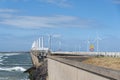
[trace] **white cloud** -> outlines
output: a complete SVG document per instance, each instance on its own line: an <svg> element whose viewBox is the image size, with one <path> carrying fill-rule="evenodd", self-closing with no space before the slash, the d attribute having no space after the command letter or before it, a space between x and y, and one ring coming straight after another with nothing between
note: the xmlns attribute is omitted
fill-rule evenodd
<svg viewBox="0 0 120 80"><path fill-rule="evenodd" d="M13 16L7 13L0 13L0 19L10 18L13 17Z"/></svg>
<svg viewBox="0 0 120 80"><path fill-rule="evenodd" d="M67 1L69 0L39 0L39 1L47 3L56 5L60 7L71 7L71 4Z"/></svg>
<svg viewBox="0 0 120 80"><path fill-rule="evenodd" d="M30 1L28 0L0 0L1 1L12 1L16 2L21 1Z"/></svg>
<svg viewBox="0 0 120 80"><path fill-rule="evenodd" d="M2 8L0 9L0 13L11 13L18 12L18 11L14 9Z"/></svg>
<svg viewBox="0 0 120 80"><path fill-rule="evenodd" d="M81 19L77 17L73 16L58 15L52 16L19 16L7 14L0 14L0 24L2 24L16 27L25 28L30 28L34 29L39 28L49 28L64 27L77 27L84 28L93 27L94 22L90 20Z"/></svg>
<svg viewBox="0 0 120 80"><path fill-rule="evenodd" d="M59 34L53 34L52 37L56 38L60 38L62 36Z"/></svg>
<svg viewBox="0 0 120 80"><path fill-rule="evenodd" d="M113 3L118 4L120 4L120 0L113 0Z"/></svg>
<svg viewBox="0 0 120 80"><path fill-rule="evenodd" d="M52 4L56 5L60 7L71 7L72 6L68 0L32 0L35 1L46 3ZM22 1L23 2L27 2L31 0L0 0L1 1L5 1L3 2L9 1L14 2L18 2Z"/></svg>
<svg viewBox="0 0 120 80"><path fill-rule="evenodd" d="M62 25L62 23L66 23L74 19L72 18L74 17L63 16L59 16L45 17L40 17L26 16L14 16L14 18L4 19L0 22L1 24L5 24L19 27L33 28L44 27L53 27L57 26L61 23Z"/></svg>

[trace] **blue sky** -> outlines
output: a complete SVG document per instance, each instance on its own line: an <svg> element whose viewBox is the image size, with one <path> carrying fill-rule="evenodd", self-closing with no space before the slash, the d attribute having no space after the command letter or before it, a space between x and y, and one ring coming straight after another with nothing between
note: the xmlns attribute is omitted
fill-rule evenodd
<svg viewBox="0 0 120 80"><path fill-rule="evenodd" d="M52 49L54 50L58 50L60 46L57 45L60 41L61 43L62 50L67 51L87 51L87 40L89 40L90 44L94 44L95 48L95 52L96 50L96 42L97 36L100 38L99 43L99 51L120 51L120 22L120 0L0 0L0 51L29 51L31 48L32 42L42 35L44 35L45 39L45 46L47 47L48 42L47 41L48 37L46 36L51 35L52 35Z"/></svg>

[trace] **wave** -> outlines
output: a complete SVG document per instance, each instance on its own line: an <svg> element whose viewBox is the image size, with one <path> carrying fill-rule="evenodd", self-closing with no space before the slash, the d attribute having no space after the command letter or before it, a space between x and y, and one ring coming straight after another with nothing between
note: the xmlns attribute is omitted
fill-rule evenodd
<svg viewBox="0 0 120 80"><path fill-rule="evenodd" d="M6 56L10 56L19 55L22 53L0 53L0 57Z"/></svg>
<svg viewBox="0 0 120 80"><path fill-rule="evenodd" d="M0 58L0 62L2 62L4 60Z"/></svg>
<svg viewBox="0 0 120 80"><path fill-rule="evenodd" d="M0 77L0 80L11 80L11 77ZM24 79L17 79L18 80L31 80L27 78L22 78ZM15 80L16 80L16 79L15 79Z"/></svg>
<svg viewBox="0 0 120 80"><path fill-rule="evenodd" d="M2 59L1 55L0 57L0 65L3 65L2 61L5 59Z"/></svg>
<svg viewBox="0 0 120 80"><path fill-rule="evenodd" d="M22 80L31 80L29 79L23 78L25 79L19 79Z"/></svg>
<svg viewBox="0 0 120 80"><path fill-rule="evenodd" d="M2 65L4 64L0 62L0 65Z"/></svg>
<svg viewBox="0 0 120 80"><path fill-rule="evenodd" d="M5 66L32 66L32 64L5 64Z"/></svg>
<svg viewBox="0 0 120 80"><path fill-rule="evenodd" d="M0 60L1 60L3 56L0 55Z"/></svg>
<svg viewBox="0 0 120 80"><path fill-rule="evenodd" d="M3 64L1 63L5 60L4 59L8 58L8 56L20 55L20 53L0 53L0 64Z"/></svg>
<svg viewBox="0 0 120 80"><path fill-rule="evenodd" d="M26 69L22 67L16 66L18 67L6 68L0 68L1 71L19 71L23 72L27 70Z"/></svg>
<svg viewBox="0 0 120 80"><path fill-rule="evenodd" d="M0 80L8 80L10 78L6 77L0 77Z"/></svg>

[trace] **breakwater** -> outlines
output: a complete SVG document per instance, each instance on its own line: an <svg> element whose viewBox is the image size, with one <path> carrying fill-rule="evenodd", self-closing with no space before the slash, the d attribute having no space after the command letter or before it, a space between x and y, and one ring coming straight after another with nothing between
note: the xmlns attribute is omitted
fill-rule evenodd
<svg viewBox="0 0 120 80"><path fill-rule="evenodd" d="M100 80L120 80L120 71L118 70L114 70L106 68L95 66L88 64L81 63L81 61L82 61L89 58L90 56L91 55L86 55L84 54L83 56L83 53L78 55L78 53L76 54L72 54L66 53L68 54L60 53L62 54L58 53L44 53L40 51L31 51L31 53L30 53L33 65L31 68L26 71L27 72L31 75L29 76L31 79L32 80L97 80L95 79ZM46 56L45 56L42 54L50 54Z"/></svg>
<svg viewBox="0 0 120 80"><path fill-rule="evenodd" d="M25 73L29 73L29 79L32 80L46 80L47 76L47 70L48 72L47 67L47 59L45 54L44 56L45 52L44 51L40 51L36 50L38 51L34 50L36 51L31 51L30 53L32 64L33 64L32 67L25 71ZM43 55L43 53L44 53L44 54Z"/></svg>

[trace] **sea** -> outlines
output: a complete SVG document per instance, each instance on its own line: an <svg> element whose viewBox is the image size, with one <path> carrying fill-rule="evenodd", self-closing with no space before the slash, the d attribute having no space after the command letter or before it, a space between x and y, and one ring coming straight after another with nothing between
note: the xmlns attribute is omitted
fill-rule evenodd
<svg viewBox="0 0 120 80"><path fill-rule="evenodd" d="M28 53L18 53L10 52L12 53L7 53L3 52L5 53L0 53L0 80L29 80L28 75L28 73L24 73L24 71L25 71L32 66L30 54Z"/></svg>

